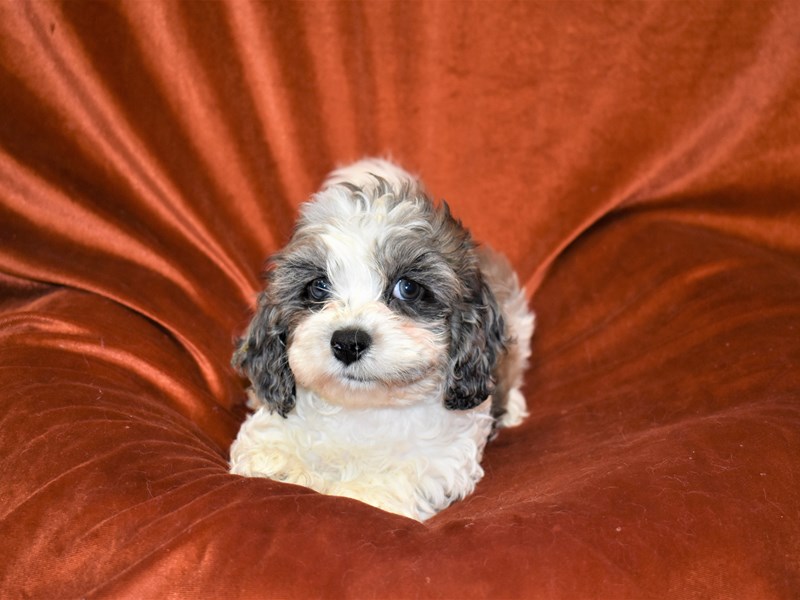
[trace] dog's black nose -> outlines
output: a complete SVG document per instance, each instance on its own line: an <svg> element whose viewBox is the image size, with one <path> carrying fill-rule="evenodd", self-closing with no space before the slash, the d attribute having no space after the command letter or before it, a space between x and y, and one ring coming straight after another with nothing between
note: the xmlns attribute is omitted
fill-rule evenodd
<svg viewBox="0 0 800 600"><path fill-rule="evenodd" d="M368 333L360 329L349 328L335 331L331 337L331 346L334 356L340 361L347 365L359 360L371 345L372 339Z"/></svg>

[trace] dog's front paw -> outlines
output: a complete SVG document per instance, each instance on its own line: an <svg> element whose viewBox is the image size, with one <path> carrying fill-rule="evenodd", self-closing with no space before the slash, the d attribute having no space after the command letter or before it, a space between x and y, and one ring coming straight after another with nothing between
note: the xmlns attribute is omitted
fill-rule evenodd
<svg viewBox="0 0 800 600"><path fill-rule="evenodd" d="M234 457L232 453L231 473L249 477L260 477L267 478L277 481L299 485L320 491L324 491L325 485L323 478L318 474L308 470L304 463L290 456L276 452L267 452Z"/></svg>
<svg viewBox="0 0 800 600"><path fill-rule="evenodd" d="M421 506L414 496L413 490L407 489L397 481L389 481L380 483L355 480L353 481L342 481L329 483L324 493L355 499L388 512L421 521L433 515L433 513Z"/></svg>
<svg viewBox="0 0 800 600"><path fill-rule="evenodd" d="M307 487L320 491L324 491L325 484L321 474L315 473L297 453L297 448L291 444L282 444L279 436L266 436L252 435L249 429L245 426L231 448L230 469L231 473L249 477L260 477Z"/></svg>

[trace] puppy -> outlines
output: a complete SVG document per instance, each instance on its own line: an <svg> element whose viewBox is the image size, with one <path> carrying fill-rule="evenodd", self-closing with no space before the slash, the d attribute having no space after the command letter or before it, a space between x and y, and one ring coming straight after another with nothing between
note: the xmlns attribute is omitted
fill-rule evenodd
<svg viewBox="0 0 800 600"><path fill-rule="evenodd" d="M472 491L484 473L480 463L485 445L497 428L518 425L527 415L525 400L520 392L534 321L516 277L504 257L476 247L469 232L452 216L446 203L434 205L417 179L390 162L370 158L333 172L320 190L303 207L290 243L272 259L266 289L260 294L256 313L234 354L233 365L252 382L249 405L256 410L244 423L231 449L231 473L300 484L323 493L353 498L394 513L423 521Z"/></svg>

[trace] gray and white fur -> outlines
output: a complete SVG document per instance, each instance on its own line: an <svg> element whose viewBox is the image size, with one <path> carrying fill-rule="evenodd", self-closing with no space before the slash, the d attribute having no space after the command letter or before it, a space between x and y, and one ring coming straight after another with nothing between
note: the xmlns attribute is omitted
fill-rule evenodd
<svg viewBox="0 0 800 600"><path fill-rule="evenodd" d="M270 263L265 290L259 295L257 310L234 354L233 365L250 379L253 413L244 424L231 450L232 472L301 484L324 493L351 497L395 513L423 520L470 493L483 474L480 462L487 439L500 427L518 425L528 413L520 389L535 321L513 271L503 256L477 247L467 229L452 215L447 204L434 205L417 179L388 161L368 159L332 173L319 193L303 206L291 241Z"/></svg>

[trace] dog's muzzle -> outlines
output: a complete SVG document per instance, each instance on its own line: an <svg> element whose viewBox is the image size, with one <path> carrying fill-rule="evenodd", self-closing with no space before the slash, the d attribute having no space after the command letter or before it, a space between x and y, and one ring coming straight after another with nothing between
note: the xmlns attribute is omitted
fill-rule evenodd
<svg viewBox="0 0 800 600"><path fill-rule="evenodd" d="M350 328L335 331L332 335L330 343L333 354L335 358L346 365L348 365L360 359L369 348L372 342L371 336L366 332L360 329Z"/></svg>

